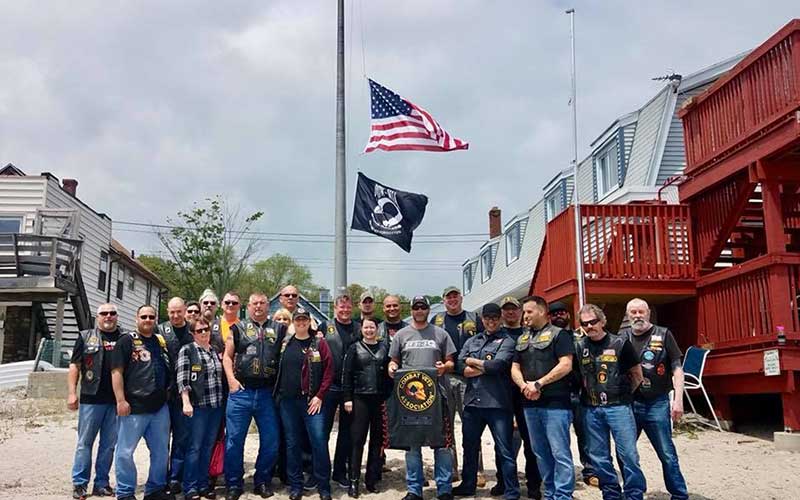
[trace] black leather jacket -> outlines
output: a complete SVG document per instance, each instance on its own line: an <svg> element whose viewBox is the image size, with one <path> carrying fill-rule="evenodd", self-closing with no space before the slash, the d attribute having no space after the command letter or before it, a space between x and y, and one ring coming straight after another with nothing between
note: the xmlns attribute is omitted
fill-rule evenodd
<svg viewBox="0 0 800 500"><path fill-rule="evenodd" d="M390 384L387 369L389 360L388 353L388 343L384 341L378 341L374 354L366 345L362 339L351 345L347 350L343 364L342 385L346 401L351 401L354 394L363 395L387 395Z"/></svg>

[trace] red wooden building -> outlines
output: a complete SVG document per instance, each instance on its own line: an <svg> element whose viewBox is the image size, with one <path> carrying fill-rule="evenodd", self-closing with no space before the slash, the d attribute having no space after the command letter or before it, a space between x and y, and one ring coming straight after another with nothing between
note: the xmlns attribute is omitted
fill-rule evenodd
<svg viewBox="0 0 800 500"><path fill-rule="evenodd" d="M800 20L793 20L752 52L704 92L688 101L679 113L683 122L686 157L685 181L680 185L680 204L581 205L583 256L587 301L605 306L612 325L621 322L626 301L635 295L651 302L659 323L673 328L683 348L697 344L712 349L706 368L706 387L713 393L715 410L726 420L732 420L731 396L746 394L780 394L785 428L800 430L800 321L797 302L800 295ZM551 300L565 300L575 304L577 289L575 257L573 208L550 220L530 290ZM765 376L763 368L764 350L778 349L781 369L779 376ZM779 344L776 333L782 325L788 342Z"/></svg>

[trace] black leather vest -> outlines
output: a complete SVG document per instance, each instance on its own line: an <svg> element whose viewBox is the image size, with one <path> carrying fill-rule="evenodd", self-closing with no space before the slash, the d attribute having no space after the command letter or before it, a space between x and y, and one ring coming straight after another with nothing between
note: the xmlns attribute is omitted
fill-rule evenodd
<svg viewBox="0 0 800 500"><path fill-rule="evenodd" d="M652 399L670 392L673 388L670 361L664 345L669 334L668 328L653 325L648 343L642 352L640 359L644 378L637 391L636 395L646 399ZM631 341L634 335L633 331L628 327L619 332L620 336Z"/></svg>
<svg viewBox="0 0 800 500"><path fill-rule="evenodd" d="M555 353L555 346L554 342L562 330L549 323L537 331L527 330L517 339L516 350L519 356L521 369L525 380L530 381L538 380L550 372L558 365L559 361ZM548 396L569 396L570 392L569 376L566 376L542 388L542 394Z"/></svg>
<svg viewBox="0 0 800 500"><path fill-rule="evenodd" d="M313 335L309 348L306 353L306 359L305 363L309 371L309 388L307 392L304 389L303 394L307 396L316 394L321 386L323 375L323 365L321 355L319 349L319 338ZM272 395L277 395L277 392L280 387L280 380L282 376L298 377L302 377L302 373L284 373L283 363L282 362L283 358L281 355L276 381ZM280 353L282 354L290 342L295 339L295 334L286 334L281 342Z"/></svg>
<svg viewBox="0 0 800 500"><path fill-rule="evenodd" d="M147 397L157 391L155 369L153 365L152 353L146 347L138 332L130 332L133 344L132 359L124 371L125 393L140 398ZM152 334L157 338L161 348L161 355L166 367L168 378L168 387L174 385L170 376L172 369L166 341L161 334L156 333Z"/></svg>
<svg viewBox="0 0 800 500"><path fill-rule="evenodd" d="M394 328L397 332L408 324L401 320L399 323L395 324L387 325L386 321L381 322L378 326L377 331L377 340L382 341L391 342L392 336L388 333L389 328Z"/></svg>
<svg viewBox="0 0 800 500"><path fill-rule="evenodd" d="M330 349L334 368L334 387L340 386L342 375L343 361L349 345L345 345L342 337L338 330L339 323L335 320L328 322L323 325L323 329L324 338ZM353 343L361 339L360 326L360 321L352 320L353 332L349 343Z"/></svg>
<svg viewBox="0 0 800 500"><path fill-rule="evenodd" d="M190 399L193 405L197 405L205 395L208 377L220 377L219 373L210 373L202 360L198 346L194 342L186 346L188 356L190 363L190 376L189 380L190 392ZM212 347L212 356L216 356L217 360L220 364L220 371L221 373L221 362L219 359L219 355Z"/></svg>
<svg viewBox="0 0 800 500"><path fill-rule="evenodd" d="M274 379L277 372L281 343L284 331L282 326L267 320L261 325L251 320L231 325L231 334L234 340L235 354L234 366L237 378Z"/></svg>
<svg viewBox="0 0 800 500"><path fill-rule="evenodd" d="M627 404L631 402L632 398L630 381L626 373L620 373L619 360L625 340L622 336L607 333L603 342L596 344L587 337L583 338L578 345L581 375L583 384L582 400L584 405L597 406Z"/></svg>
<svg viewBox="0 0 800 500"><path fill-rule="evenodd" d="M388 361L388 346L386 342L382 341L378 341L378 347L374 353L365 345L363 341L357 341L354 347L355 357L352 361L352 386L354 394L384 394L386 386L386 377Z"/></svg>
<svg viewBox="0 0 800 500"><path fill-rule="evenodd" d="M104 355L104 349L102 333L99 329L95 329L85 330L80 332L83 343L83 348L81 368L81 379L80 388L81 394L93 395L97 394L102 376L102 370Z"/></svg>

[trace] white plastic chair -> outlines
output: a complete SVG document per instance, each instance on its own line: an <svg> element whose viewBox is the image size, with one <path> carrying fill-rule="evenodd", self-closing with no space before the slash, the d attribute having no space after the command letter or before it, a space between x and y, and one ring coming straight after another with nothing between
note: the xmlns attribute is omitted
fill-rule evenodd
<svg viewBox="0 0 800 500"><path fill-rule="evenodd" d="M689 390L700 390L703 394L717 426L707 423L705 424L715 428L722 433L722 428L712 405L710 399L702 381L704 369L709 350L691 346L688 349L684 358L683 366L684 376L684 384L685 394L694 413L698 413L689 394Z"/></svg>

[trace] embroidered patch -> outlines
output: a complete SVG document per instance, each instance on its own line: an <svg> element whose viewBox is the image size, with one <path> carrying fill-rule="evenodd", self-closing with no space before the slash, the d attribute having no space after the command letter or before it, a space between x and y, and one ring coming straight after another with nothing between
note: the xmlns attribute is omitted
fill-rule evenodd
<svg viewBox="0 0 800 500"><path fill-rule="evenodd" d="M643 358L648 361L650 361L654 360L655 356L653 352L649 350L648 350L643 353Z"/></svg>
<svg viewBox="0 0 800 500"><path fill-rule="evenodd" d="M86 377L87 381L92 381L94 377L94 373L91 371L87 371L85 374L85 379Z"/></svg>
<svg viewBox="0 0 800 500"><path fill-rule="evenodd" d="M194 372L200 372L202 369L201 365L197 364L193 364L192 366L191 364L191 371Z"/></svg>
<svg viewBox="0 0 800 500"><path fill-rule="evenodd" d="M617 357L615 354L611 355L607 354L604 354L600 356L600 361L605 362L615 362L617 361Z"/></svg>
<svg viewBox="0 0 800 500"><path fill-rule="evenodd" d="M602 371L598 373L597 377L598 383L602 384L606 384L607 380L607 373Z"/></svg>
<svg viewBox="0 0 800 500"><path fill-rule="evenodd" d="M659 376L663 376L665 374L666 368L665 370L665 365L662 363L660 363L657 367L657 373Z"/></svg>

